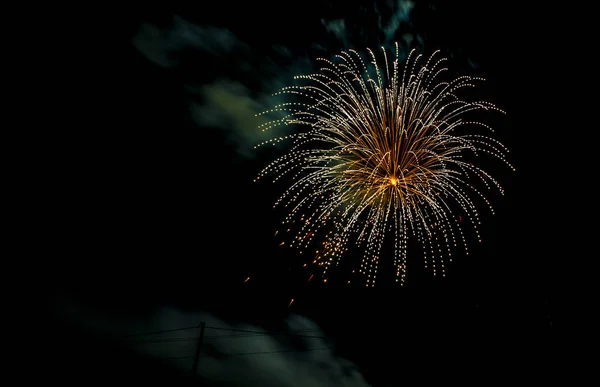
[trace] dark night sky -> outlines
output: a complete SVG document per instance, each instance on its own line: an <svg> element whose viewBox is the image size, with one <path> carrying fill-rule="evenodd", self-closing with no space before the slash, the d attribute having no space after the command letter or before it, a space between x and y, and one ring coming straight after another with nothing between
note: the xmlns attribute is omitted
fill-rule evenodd
<svg viewBox="0 0 600 387"><path fill-rule="evenodd" d="M114 328L108 337L102 328L135 320L138 332L176 325L157 324L162 308L174 308L184 314L208 313L233 326L242 323L276 331L291 314L310 317L336 344L336 354L355 363L370 386L390 386L420 380L483 381L499 374L509 378L524 370L533 381L549 377L548 365L552 358L551 325L554 297L551 290L549 248L540 248L541 239L530 231L540 227L536 185L524 153L529 145L528 92L523 44L530 44L535 34L522 27L519 7L501 2L418 2L407 15L379 0L377 10L366 0L352 8L343 1L305 3L299 8L252 3L234 6L228 2L216 2L210 11L202 6L131 11L114 23L109 45L80 60L81 68L88 68L80 87L81 142L61 159L53 186L65 204L51 210L65 221L53 226L59 235L48 239L47 246L61 253L49 268L52 324L50 343L61 349L54 362L48 363L49 374L74 383L97 373L108 381L117 375L132 381L179 380L182 371L133 351L119 340ZM511 149L510 158L518 171L490 167L506 190L506 196L490 195L497 214L483 217L483 244L474 243L471 255L458 254L446 278L440 279L419 268L419 257L414 258L405 288L387 284L368 290L359 285L305 284L310 272L295 253L278 247L273 235L279 219L270 209L279 192L270 184L253 183L253 178L270 157L241 151L256 138L249 129L254 119L243 115L268 106L264 96L306 69L314 56L329 56L348 44L360 51L387 42L377 23L379 14L383 28L399 21L393 38L408 34L423 41L426 54L440 47L457 73L484 76L487 80L480 91L509 114L493 120L499 138Z"/></svg>

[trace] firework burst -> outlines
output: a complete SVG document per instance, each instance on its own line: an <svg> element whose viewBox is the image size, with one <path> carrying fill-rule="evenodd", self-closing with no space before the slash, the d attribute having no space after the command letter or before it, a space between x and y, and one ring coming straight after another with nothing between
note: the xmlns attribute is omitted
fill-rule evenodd
<svg viewBox="0 0 600 387"><path fill-rule="evenodd" d="M274 181L290 178L290 184L274 205L285 206L287 214L282 224L293 228L295 235L289 244L302 250L316 243L314 263L323 267L324 279L328 269L337 264L352 242L365 250L358 271L366 276L367 287L375 285L384 240L388 234L393 237L396 282L405 283L408 239L415 239L422 247L425 265L432 268L434 274L445 275L444 258L452 260L452 247L462 245L468 254L467 242L462 228L469 223L480 240L477 204L484 204L493 212L493 208L483 192L494 187L503 193L502 187L491 175L474 163L480 155L496 157L514 170L505 157L509 150L484 132L494 132L489 125L466 117L476 110L504 112L486 101L467 102L460 99L457 93L483 79L464 75L449 81L439 80L447 68L442 67L447 58L439 57L437 51L426 60L412 50L408 56L403 70L399 69L399 51L397 43L392 61L382 46L383 66L379 65L373 51L369 50L370 66L366 65L359 53L354 50L343 51L331 60L319 58L325 65L318 73L294 77L304 84L285 87L273 95L292 95L295 101L282 103L259 115L277 112L284 115L261 126L262 131L286 125L295 125L296 130L291 134L265 141L256 147L288 140L292 142L290 150L274 160L261 171L256 180L272 175Z"/></svg>

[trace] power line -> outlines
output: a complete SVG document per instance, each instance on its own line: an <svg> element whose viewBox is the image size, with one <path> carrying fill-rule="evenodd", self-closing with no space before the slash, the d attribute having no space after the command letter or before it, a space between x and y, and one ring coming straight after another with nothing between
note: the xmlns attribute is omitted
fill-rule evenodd
<svg viewBox="0 0 600 387"><path fill-rule="evenodd" d="M285 332L281 331L280 332L272 331L257 331L218 327L206 326L205 329L211 329L228 331L233 332L246 333L250 335L233 335L207 336L206 338L247 337L262 335L287 335L299 337L318 338L326 338L323 336L318 336L302 335L295 332L312 332L319 331L319 329L307 329L293 330ZM192 326L172 329L155 331L135 334L124 336L124 338L129 338L152 335L186 330L195 329L200 326ZM198 337L189 337L185 338L173 338L141 340L133 341L137 343L148 342L156 342L181 341L194 340Z"/></svg>
<svg viewBox="0 0 600 387"><path fill-rule="evenodd" d="M269 335L278 334L276 333L262 332L258 333L259 332L255 333L239 334L225 335L209 336L205 336L205 338L217 339L224 338L250 337L260 336L265 335ZM295 331L290 331L289 335L291 335L301 337L322 337L320 336L308 336L295 333L290 333ZM297 332L313 332L318 331L320 330L314 329L310 330L300 331Z"/></svg>
<svg viewBox="0 0 600 387"><path fill-rule="evenodd" d="M199 328L199 325L194 325L196 326L185 327L166 330L164 330L149 332L134 334L125 336L122 338L127 338L143 336L150 335L165 333L179 331L194 329Z"/></svg>
<svg viewBox="0 0 600 387"><path fill-rule="evenodd" d="M295 349L286 350L270 351L247 352L241 353L221 354L213 355L211 356L216 358L223 357L241 356L252 355L256 355L269 354L280 353L303 352L323 350L330 350L334 348L330 347L324 347L322 348ZM194 356L177 356L173 357L163 357L160 359L172 360L179 359L183 359L194 358Z"/></svg>
<svg viewBox="0 0 600 387"><path fill-rule="evenodd" d="M204 325L204 329L211 329L230 332L243 333L241 334L220 335L212 336L205 336L204 339L242 338L261 336L281 335L297 337L316 338L325 339L325 336L319 336L305 335L300 333L320 331L319 329L303 329L287 331L288 332L280 331L257 331L231 328L208 326ZM291 349L286 350L264 351L238 353L220 354L212 356L218 358L225 357L242 356L284 353L301 352L325 350L331 350L331 347L325 347L321 348ZM198 341L198 336L195 337L167 338L160 339L134 340L130 343L142 344L146 344L170 342ZM192 326L136 334L125 336L125 338L129 338L187 330L200 328L200 325ZM198 353L194 356L183 356L161 357L161 359L169 360L198 358Z"/></svg>
<svg viewBox="0 0 600 387"><path fill-rule="evenodd" d="M161 339L154 339L138 340L131 341L129 342L139 344L150 343L174 342L194 341L198 339L197 335L196 337L167 338ZM205 336L204 339L217 339L236 338L253 337L260 336L255 334L248 334L244 335L232 335L210 336Z"/></svg>
<svg viewBox="0 0 600 387"><path fill-rule="evenodd" d="M301 332L318 331L318 329L310 329L302 330L288 331L286 332L282 331L278 332L274 331L257 331L237 329L230 328L214 327L207 326L207 328L218 330L223 330L236 332L249 333L257 334L262 335L289 335L299 337L301 337L326 338L323 336L314 336L300 335L296 333L291 332Z"/></svg>
<svg viewBox="0 0 600 387"><path fill-rule="evenodd" d="M131 343L142 344L162 343L175 342L181 342L192 341L197 340L197 336L195 337L167 338L157 339L136 340L130 341ZM264 336L270 336L271 334L262 332L264 333L240 334L227 335L209 336L204 336L205 339L223 339L244 338L248 338ZM325 336L316 336L296 334L288 334L288 336L300 337L309 338L318 338L325 339Z"/></svg>

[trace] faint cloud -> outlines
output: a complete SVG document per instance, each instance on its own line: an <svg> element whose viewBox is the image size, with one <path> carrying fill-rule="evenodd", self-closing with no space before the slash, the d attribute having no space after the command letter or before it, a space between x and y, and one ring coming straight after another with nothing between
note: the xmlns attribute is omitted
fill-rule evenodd
<svg viewBox="0 0 600 387"><path fill-rule="evenodd" d="M346 27L344 19L339 19L328 21L325 19L321 19L321 23L325 28L328 33L332 33L335 36L342 42L344 46L348 46L348 40Z"/></svg>
<svg viewBox="0 0 600 387"><path fill-rule="evenodd" d="M321 51L325 52L328 50L322 45L317 43L313 43L310 48Z"/></svg>
<svg viewBox="0 0 600 387"><path fill-rule="evenodd" d="M248 45L242 41L228 29L211 26L194 25L178 16L173 16L173 22L167 27L163 28L147 23L142 24L133 39L134 46L149 60L164 68L178 68L184 60L194 58L194 52L215 56L214 67L220 73L217 80L208 83L184 82L184 90L188 93L191 118L199 126L225 130L231 143L235 145L238 155L248 159L255 156L254 147L273 135L261 131L258 126L266 121L265 116L254 116L271 108L278 101L270 95L293 80L292 76L301 73L306 73L311 67L310 61L303 57L294 58L290 49L281 45L273 45L272 49L280 59L291 63L285 66L269 57L261 57L260 65L248 60ZM226 73L231 63L235 63L236 75ZM276 137L287 134L286 130L277 129ZM228 64L220 68L219 63ZM278 115L270 118L282 118ZM263 79L262 74L268 74Z"/></svg>
<svg viewBox="0 0 600 387"><path fill-rule="evenodd" d="M235 144L239 154L246 157L253 157L253 147L268 136L257 127L266 121L264 116L254 116L262 111L263 107L257 98L252 97L250 92L242 83L226 79L220 79L212 83L200 86L197 91L202 98L201 102L191 101L190 110L193 120L200 126L218 128L227 130L230 140Z"/></svg>
<svg viewBox="0 0 600 387"><path fill-rule="evenodd" d="M320 19L327 32L335 37L342 43L344 48L356 47L360 51L364 50L363 43L368 43L367 46L372 46L375 41L377 46L383 46L389 49L395 50L395 42L399 42L400 59L417 44L422 44L423 40L421 36L410 31L411 21L411 13L415 6L415 2L410 0L391 0L380 3L373 2L370 8L365 6L361 8L361 16L357 20L339 19L330 20Z"/></svg>
<svg viewBox="0 0 600 387"><path fill-rule="evenodd" d="M270 332L261 327L240 322L231 323L211 314L200 312L185 312L171 307L158 309L152 314L144 318L135 318L121 314L102 313L86 306L64 300L56 310L64 321L77 322L81 328L100 334L126 338L124 343L141 355L165 360L185 374L189 373L192 367L199 333L199 322L204 321L206 325L200 360L198 366L198 374L210 381L233 387L249 386L316 387L370 387L355 364L335 354L333 343L313 320L299 315L290 315L284 322L284 328L277 332ZM144 333L169 331L150 335ZM171 330L179 328L190 328L176 331Z"/></svg>
<svg viewBox="0 0 600 387"><path fill-rule="evenodd" d="M242 42L228 29L211 26L202 26L191 23L178 16L174 16L171 25L167 28L161 28L148 23L143 23L133 38L132 43L146 58L160 66L169 68L179 66L181 59L181 54L187 50L199 50L211 53L215 55L225 55L236 49L247 49L246 45Z"/></svg>
<svg viewBox="0 0 600 387"><path fill-rule="evenodd" d="M286 47L281 45L276 44L272 46L272 47L274 51L283 56L288 58L292 57L292 54L290 50Z"/></svg>
<svg viewBox="0 0 600 387"><path fill-rule="evenodd" d="M385 43L389 44L396 40L401 27L404 23L408 23L410 20L410 14L415 4L412 0L396 0L396 2L391 5L389 12L388 12L390 16L384 26L382 15L375 4L375 11L378 16L378 23L380 28L384 34Z"/></svg>
<svg viewBox="0 0 600 387"><path fill-rule="evenodd" d="M479 68L479 64L473 61L472 59L468 58L467 60L469 65L473 68L475 69Z"/></svg>

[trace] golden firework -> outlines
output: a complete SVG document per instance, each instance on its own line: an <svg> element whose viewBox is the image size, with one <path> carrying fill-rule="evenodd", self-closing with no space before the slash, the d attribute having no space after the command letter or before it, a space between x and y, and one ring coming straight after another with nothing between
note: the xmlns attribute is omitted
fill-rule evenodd
<svg viewBox="0 0 600 387"><path fill-rule="evenodd" d="M382 46L385 67L378 65L375 54L369 49L370 67L355 50L343 51L331 60L319 58L325 65L318 73L294 77L305 84L284 87L274 95L292 95L295 101L282 103L259 115L276 112L285 115L260 126L263 131L286 125L296 125L297 130L291 134L265 141L256 147L286 140L293 141L290 150L274 160L259 173L257 180L269 175L274 176L273 182L288 176L291 183L274 205L288 208L283 224L297 223L290 246L304 249L316 240L320 245L315 261L326 271L339 260L352 240L365 249L359 272L365 274L367 286L374 286L384 238L392 229L397 280L403 284L406 276L407 240L414 237L423 247L425 266L430 265L435 274L445 275L444 257L452 258L451 247L462 243L468 254L467 244L457 212L465 215L479 239L479 217L474 196L493 210L490 203L473 182L481 182L485 188L495 187L503 194L503 189L491 175L470 161L482 154L494 156L515 170L506 159L507 148L498 141L477 131L494 132L487 124L466 117L474 111L489 110L503 112L491 103L483 101L465 102L457 94L462 88L471 87L483 78L462 76L449 81L438 80L447 69L441 65L447 60L435 52L426 61L413 50L408 56L403 71L399 71L399 51L396 43L395 58L390 62Z"/></svg>

